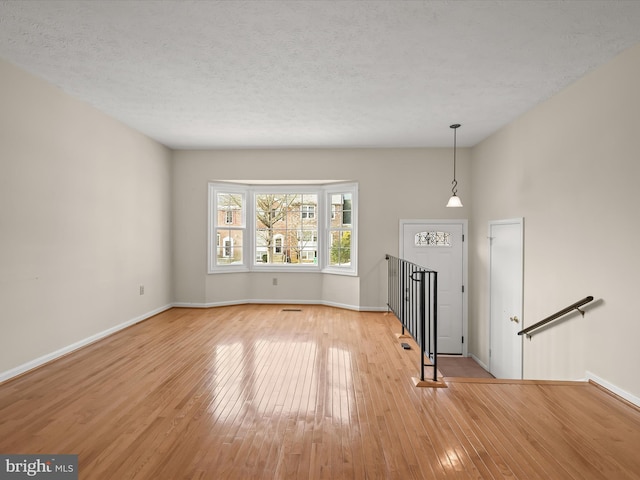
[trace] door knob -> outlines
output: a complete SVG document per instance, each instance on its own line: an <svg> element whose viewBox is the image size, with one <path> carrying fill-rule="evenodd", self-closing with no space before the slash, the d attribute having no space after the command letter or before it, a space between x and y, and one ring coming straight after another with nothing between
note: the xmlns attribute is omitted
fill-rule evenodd
<svg viewBox="0 0 640 480"><path fill-rule="evenodd" d="M513 322L518 323L519 321L518 317L516 316L509 317L511 318L509 319Z"/></svg>

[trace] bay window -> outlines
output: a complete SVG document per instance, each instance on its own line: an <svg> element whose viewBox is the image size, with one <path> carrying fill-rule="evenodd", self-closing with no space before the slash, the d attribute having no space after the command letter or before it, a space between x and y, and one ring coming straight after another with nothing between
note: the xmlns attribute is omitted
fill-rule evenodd
<svg viewBox="0 0 640 480"><path fill-rule="evenodd" d="M357 183L339 183L323 185L258 185L211 182L209 186L209 273L220 273L238 271L320 271L331 273L353 275L357 274L357 238Z"/></svg>

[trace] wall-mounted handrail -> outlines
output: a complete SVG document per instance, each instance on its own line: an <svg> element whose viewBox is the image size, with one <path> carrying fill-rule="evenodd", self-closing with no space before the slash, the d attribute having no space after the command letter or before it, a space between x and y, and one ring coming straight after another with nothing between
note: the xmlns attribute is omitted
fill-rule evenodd
<svg viewBox="0 0 640 480"><path fill-rule="evenodd" d="M594 300L593 296L588 296L555 313L531 326L524 329L517 334L520 335L526 335L530 336L529 333L561 317L574 310L578 310L584 317L584 312L578 308Z"/></svg>

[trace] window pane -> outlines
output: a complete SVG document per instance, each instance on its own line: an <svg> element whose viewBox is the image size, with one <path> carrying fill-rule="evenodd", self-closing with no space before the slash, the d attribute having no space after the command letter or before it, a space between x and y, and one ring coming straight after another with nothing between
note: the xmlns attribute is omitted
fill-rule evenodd
<svg viewBox="0 0 640 480"><path fill-rule="evenodd" d="M414 240L415 246L433 246L440 247L442 246L447 247L451 246L451 232L431 231L426 231L417 233Z"/></svg>
<svg viewBox="0 0 640 480"><path fill-rule="evenodd" d="M301 215L300 215L302 222L306 225L312 224L317 225L317 194L306 194L300 196L302 202L300 212L301 210Z"/></svg>
<svg viewBox="0 0 640 480"><path fill-rule="evenodd" d="M338 267L347 269L354 268L355 258L352 258L351 248L352 240L352 236L355 240L353 220L355 220L354 205L355 194L351 191L347 190L339 193L331 193L327 196L331 213L328 224L329 232L328 259L326 264L330 267Z"/></svg>
<svg viewBox="0 0 640 480"><path fill-rule="evenodd" d="M352 221L352 195L348 192L343 194L331 194L331 226L351 225Z"/></svg>
<svg viewBox="0 0 640 480"><path fill-rule="evenodd" d="M351 262L351 231L331 231L330 258L329 264L333 266L340 265L349 265Z"/></svg>
<svg viewBox="0 0 640 480"><path fill-rule="evenodd" d="M317 262L317 244L318 234L317 230L299 230L296 235L296 244L291 246L292 254L291 259L292 263L313 263Z"/></svg>
<svg viewBox="0 0 640 480"><path fill-rule="evenodd" d="M331 200L331 227L342 225L342 203L343 203L341 194L333 194L330 196Z"/></svg>
<svg viewBox="0 0 640 480"><path fill-rule="evenodd" d="M313 263L317 261L318 216L317 194L279 193L275 194L256 194L256 240L255 253L256 263L266 263L275 265Z"/></svg>
<svg viewBox="0 0 640 480"><path fill-rule="evenodd" d="M227 224L242 226L243 194L219 193L217 195L217 211L218 209L217 221L218 225Z"/></svg>
<svg viewBox="0 0 640 480"><path fill-rule="evenodd" d="M352 215L352 198L351 194L343 194L342 215L342 225L351 225L352 221L351 219Z"/></svg>
<svg viewBox="0 0 640 480"><path fill-rule="evenodd" d="M241 264L243 260L243 230L228 229L230 230L220 229L216 232L216 263L220 265Z"/></svg>

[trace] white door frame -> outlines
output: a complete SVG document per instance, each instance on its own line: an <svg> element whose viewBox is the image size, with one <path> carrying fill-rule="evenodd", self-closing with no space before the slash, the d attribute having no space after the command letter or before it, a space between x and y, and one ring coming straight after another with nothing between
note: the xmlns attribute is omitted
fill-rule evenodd
<svg viewBox="0 0 640 480"><path fill-rule="evenodd" d="M489 288L488 309L488 318L489 350L491 349L492 341L492 313L491 309L492 301L492 263L491 259L492 253L491 236L491 227L494 225L506 225L515 224L520 226L521 240L520 248L522 265L522 275L520 279L520 317L519 325L522 327L524 314L523 307L524 309L524 217L518 217L509 219L490 221L488 223L489 255L488 282ZM523 350L523 336L516 336L513 341L519 342L520 352L520 379L524 378L523 375L524 371ZM490 350L489 353L489 371L492 372L492 358Z"/></svg>
<svg viewBox="0 0 640 480"><path fill-rule="evenodd" d="M462 356L468 357L468 346L469 342L468 335L468 219L401 219L399 225L399 258L404 258L404 226L410 224L457 224L462 225L463 237L464 239L462 247L462 260L463 280L464 290L462 296L462 333L464 340L462 346Z"/></svg>

